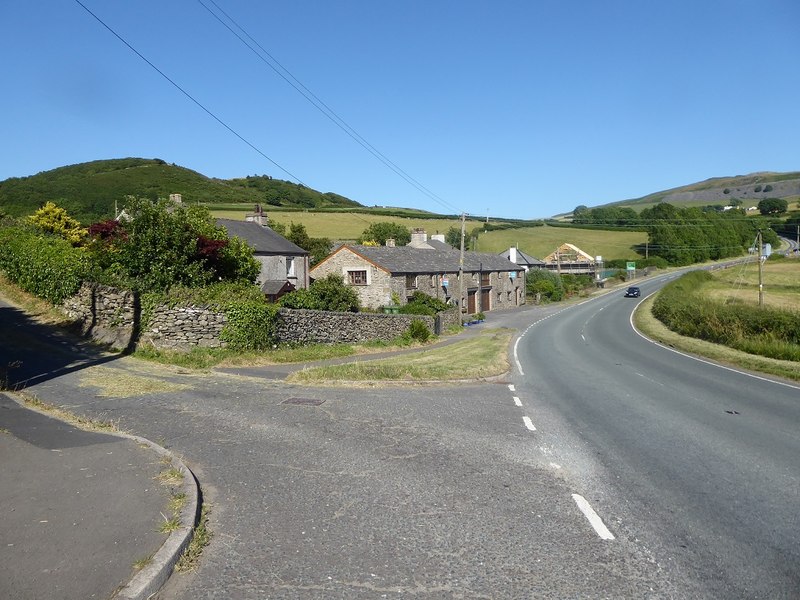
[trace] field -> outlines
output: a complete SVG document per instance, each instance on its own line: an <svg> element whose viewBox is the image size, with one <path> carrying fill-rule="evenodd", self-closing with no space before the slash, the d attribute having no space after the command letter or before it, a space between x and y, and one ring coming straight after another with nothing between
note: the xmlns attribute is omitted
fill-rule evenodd
<svg viewBox="0 0 800 600"><path fill-rule="evenodd" d="M477 245L477 252L499 253L513 246L536 258L547 256L563 243L570 243L577 246L592 256L603 256L605 260L616 258L642 258L632 247L646 242L647 234L643 232L609 231L540 226L491 231L479 234ZM296 212L268 211L268 217L287 226L293 222L303 224L311 237L326 237L334 241L356 240L370 224L383 221L397 222L409 228L422 228L430 235L437 233L445 234L450 227L460 228L460 221L456 219L433 219L392 217L357 213L329 212ZM244 219L244 211L225 210L212 210L216 218ZM466 228L467 234L481 225L481 221L467 221Z"/></svg>
<svg viewBox="0 0 800 600"><path fill-rule="evenodd" d="M765 305L800 312L800 259L787 259L778 261L766 261L763 266L763 296ZM716 300L726 302L739 302L758 305L758 263L748 263L720 271L714 272L714 283L708 287L708 294Z"/></svg>
<svg viewBox="0 0 800 600"><path fill-rule="evenodd" d="M647 242L647 232L612 231L542 226L542 227L492 231L481 234L478 239L478 251L485 252L499 253L515 245L527 254L537 258L547 256L563 243L571 243L592 256L602 256L604 260L619 258L635 259L643 256L634 251L633 246Z"/></svg>

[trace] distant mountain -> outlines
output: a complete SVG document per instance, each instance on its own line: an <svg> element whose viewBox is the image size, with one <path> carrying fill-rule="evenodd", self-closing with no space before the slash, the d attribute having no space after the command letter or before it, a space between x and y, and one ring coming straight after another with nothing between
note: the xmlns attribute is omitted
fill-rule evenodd
<svg viewBox="0 0 800 600"><path fill-rule="evenodd" d="M637 209L662 202L678 205L728 204L732 198L740 199L746 204L751 203L755 205L763 198L779 198L796 199L800 194L800 172L760 172L747 175L711 178L704 181L650 194L640 198L614 202L601 206L627 206Z"/></svg>
<svg viewBox="0 0 800 600"><path fill-rule="evenodd" d="M62 167L27 177L11 178L0 182L0 208L14 216L29 215L47 201L55 202L84 224L113 217L115 202L121 206L128 195L151 198L165 198L174 193L181 193L185 202L216 203L246 203L299 208L362 207L360 203L333 193L322 193L304 186L262 175L225 180L206 177L198 172L157 159L126 158L122 159L101 160Z"/></svg>

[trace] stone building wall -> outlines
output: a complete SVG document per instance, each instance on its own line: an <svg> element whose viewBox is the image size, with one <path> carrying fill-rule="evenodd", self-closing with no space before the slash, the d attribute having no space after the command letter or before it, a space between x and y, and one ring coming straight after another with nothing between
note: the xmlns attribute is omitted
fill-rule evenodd
<svg viewBox="0 0 800 600"><path fill-rule="evenodd" d="M392 304L392 292L398 293L403 298L402 291L393 288L393 282L390 274L349 251L341 251L329 257L314 269L313 275L315 279L322 278L332 273L341 275L346 285L350 285L358 295L361 307L378 308ZM367 271L367 285L351 285L349 277L349 271Z"/></svg>

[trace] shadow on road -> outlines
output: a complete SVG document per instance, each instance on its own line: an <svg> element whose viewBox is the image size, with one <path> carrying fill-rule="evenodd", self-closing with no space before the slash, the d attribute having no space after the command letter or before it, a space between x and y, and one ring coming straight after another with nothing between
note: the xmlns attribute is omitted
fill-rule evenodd
<svg viewBox="0 0 800 600"><path fill-rule="evenodd" d="M68 373L115 360L122 357L124 353L112 353L87 341L56 327L38 323L21 310L0 300L0 386L14 390L18 390Z"/></svg>

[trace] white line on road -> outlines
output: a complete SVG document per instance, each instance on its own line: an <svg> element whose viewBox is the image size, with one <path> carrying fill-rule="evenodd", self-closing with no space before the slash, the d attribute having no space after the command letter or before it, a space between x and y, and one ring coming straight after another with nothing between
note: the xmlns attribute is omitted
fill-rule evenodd
<svg viewBox="0 0 800 600"><path fill-rule="evenodd" d="M522 338L521 336L516 340L514 345L513 352L515 362L520 374L524 376L524 373L520 362L518 356L518 344Z"/></svg>
<svg viewBox="0 0 800 600"><path fill-rule="evenodd" d="M511 392L515 392L515 386L513 384L509 384L508 387L508 388Z"/></svg>
<svg viewBox="0 0 800 600"><path fill-rule="evenodd" d="M614 540L615 536L610 532L601 519L593 509L585 498L578 494L571 494L578 507L587 519L601 539L608 540Z"/></svg>
<svg viewBox="0 0 800 600"><path fill-rule="evenodd" d="M516 406L520 407L522 406L522 402L521 401L518 397L514 396L513 399Z"/></svg>
<svg viewBox="0 0 800 600"><path fill-rule="evenodd" d="M527 428L532 431L536 431L536 429L531 420L528 416L523 416L523 420Z"/></svg>

